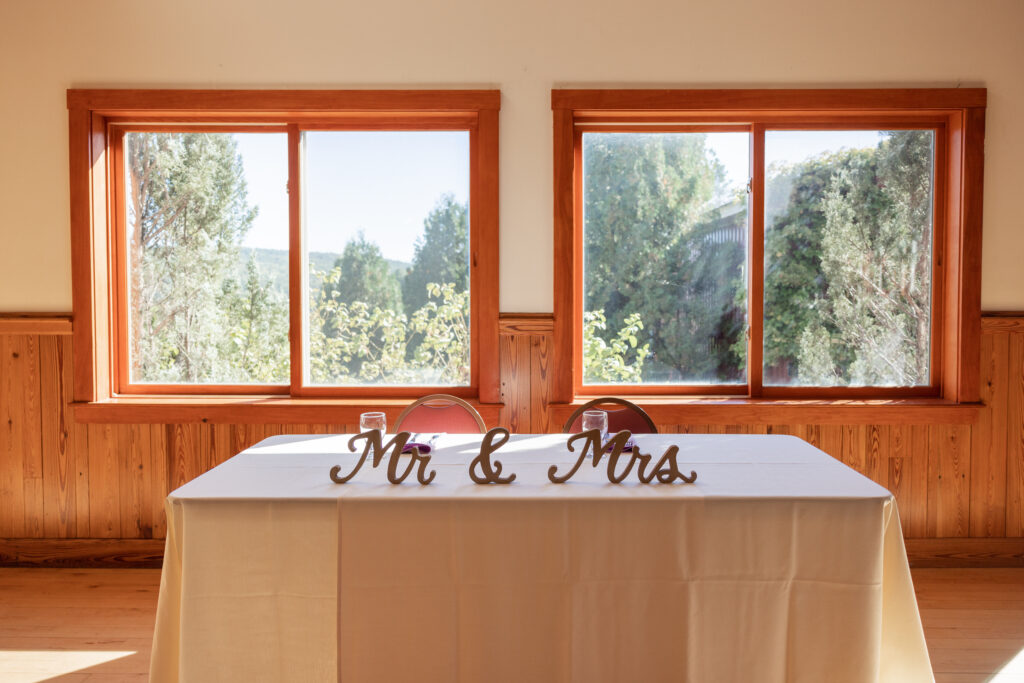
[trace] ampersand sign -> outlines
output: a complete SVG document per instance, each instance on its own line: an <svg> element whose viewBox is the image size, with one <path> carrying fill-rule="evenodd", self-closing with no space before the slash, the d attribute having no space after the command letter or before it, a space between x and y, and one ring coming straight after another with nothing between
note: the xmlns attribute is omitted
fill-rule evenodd
<svg viewBox="0 0 1024 683"><path fill-rule="evenodd" d="M507 442L510 437L509 431L500 427L496 427L487 432L484 437L478 456L472 460L469 469L469 475L476 484L508 484L515 480L516 476L514 473L504 478L500 477L503 467L502 463L497 460L491 460L491 454ZM493 443L496 436L500 436L500 441ZM476 474L479 467L480 474Z"/></svg>

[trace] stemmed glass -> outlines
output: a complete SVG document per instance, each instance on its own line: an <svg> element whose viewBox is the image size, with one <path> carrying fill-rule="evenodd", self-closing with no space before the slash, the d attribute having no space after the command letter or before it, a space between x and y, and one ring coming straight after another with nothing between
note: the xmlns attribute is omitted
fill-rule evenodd
<svg viewBox="0 0 1024 683"><path fill-rule="evenodd" d="M608 434L608 415L606 411L600 410L588 410L583 413L581 424L581 430L585 431L596 429L599 431L602 445L607 438Z"/></svg>
<svg viewBox="0 0 1024 683"><path fill-rule="evenodd" d="M378 430L382 438L386 430L387 426L385 413L381 412L367 412L361 414L359 423L360 433L372 430Z"/></svg>

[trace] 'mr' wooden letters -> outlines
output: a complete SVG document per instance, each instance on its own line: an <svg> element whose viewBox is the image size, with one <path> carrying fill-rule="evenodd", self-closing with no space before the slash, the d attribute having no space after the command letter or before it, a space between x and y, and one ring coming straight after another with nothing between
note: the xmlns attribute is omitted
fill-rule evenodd
<svg viewBox="0 0 1024 683"><path fill-rule="evenodd" d="M330 478L336 483L345 483L354 477L372 451L372 467L378 467L389 450L391 451L387 466L387 478L391 484L401 484L413 470L417 468L416 477L420 484L429 484L435 477L436 469L427 474L426 469L431 456L421 454L418 448L414 447L411 451L411 458L405 470L399 475L398 471L399 457L411 436L410 432L399 432L386 445L382 445L381 433L377 430L371 430L352 437L349 442L349 450L355 452L358 440L365 440L364 448L356 464L347 476L338 476L341 468L336 465L330 471Z"/></svg>

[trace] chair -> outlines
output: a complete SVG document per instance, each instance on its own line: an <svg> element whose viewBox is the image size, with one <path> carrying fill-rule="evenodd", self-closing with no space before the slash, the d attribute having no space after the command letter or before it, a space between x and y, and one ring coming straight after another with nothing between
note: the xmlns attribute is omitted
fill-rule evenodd
<svg viewBox="0 0 1024 683"><path fill-rule="evenodd" d="M484 421L476 409L463 399L447 394L434 394L419 398L402 411L395 424L394 431L466 433L484 433L486 429Z"/></svg>
<svg viewBox="0 0 1024 683"><path fill-rule="evenodd" d="M632 433L658 433L657 428L647 413L637 405L629 401L614 397L602 397L590 401L578 408L569 418L563 428L563 433L576 433L580 431L583 411L594 409L605 410L608 414L608 431L613 434L626 429Z"/></svg>

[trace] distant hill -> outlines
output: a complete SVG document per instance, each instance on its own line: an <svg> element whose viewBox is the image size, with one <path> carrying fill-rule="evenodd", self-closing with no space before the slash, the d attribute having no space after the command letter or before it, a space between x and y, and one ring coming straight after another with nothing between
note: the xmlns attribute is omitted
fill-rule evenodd
<svg viewBox="0 0 1024 683"><path fill-rule="evenodd" d="M288 252L283 250L241 247L239 253L239 259L237 267L237 276L240 281L244 281L247 264L250 258L254 258L262 279L271 281L274 289L287 294L288 284ZM311 268L323 272L329 271L341 254L328 252L309 252L309 260ZM400 281L412 264L388 259L387 262Z"/></svg>

